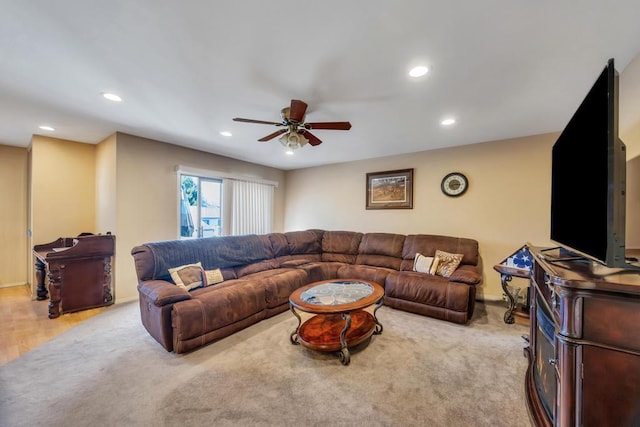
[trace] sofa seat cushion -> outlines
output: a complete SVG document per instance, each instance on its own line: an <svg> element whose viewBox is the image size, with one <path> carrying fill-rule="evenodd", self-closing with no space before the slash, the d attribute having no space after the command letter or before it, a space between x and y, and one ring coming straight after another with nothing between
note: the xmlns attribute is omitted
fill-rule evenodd
<svg viewBox="0 0 640 427"><path fill-rule="evenodd" d="M321 261L321 254L298 254L282 256L275 259L280 267L285 267L290 268L293 266L301 265L302 264Z"/></svg>
<svg viewBox="0 0 640 427"><path fill-rule="evenodd" d="M266 260L250 264L236 267L235 270L235 274L237 278L241 278L250 275L260 272L275 269L279 267L279 265L277 261L273 259Z"/></svg>
<svg viewBox="0 0 640 427"><path fill-rule="evenodd" d="M470 303L469 299L474 288L464 284L453 283L449 279L439 276L428 275L421 273L406 271L400 272L392 272L386 277L385 286L385 296L415 302L420 304L444 308L451 310L462 312L467 312Z"/></svg>
<svg viewBox="0 0 640 427"><path fill-rule="evenodd" d="M264 310L265 306L265 294L263 284L246 281L239 281L233 286L227 286L216 289L214 285L209 292L203 292L191 299L174 304L172 314L172 324L174 332L174 341L183 341L202 336L212 331L240 321Z"/></svg>
<svg viewBox="0 0 640 427"><path fill-rule="evenodd" d="M322 262L319 261L315 262L306 263L296 268L303 270L307 273L309 283L332 279L337 277L337 271L342 267L349 264L341 262Z"/></svg>
<svg viewBox="0 0 640 427"><path fill-rule="evenodd" d="M362 265L351 265L347 264L339 268L337 272L337 277L341 279L355 279L366 280L374 282L384 286L386 277L395 270L381 267L377 267Z"/></svg>
<svg viewBox="0 0 640 427"><path fill-rule="evenodd" d="M281 275L288 272L297 271L297 269L285 268L276 268L274 269L261 271L243 276L244 277L237 279L240 281L247 281L256 282L268 278ZM304 274L304 272L301 273Z"/></svg>
<svg viewBox="0 0 640 427"><path fill-rule="evenodd" d="M301 269L280 269L280 273L259 279L259 283L264 287L265 293L265 300L267 309L278 307L289 302L289 297L292 292L300 287L309 283L309 277L306 271Z"/></svg>

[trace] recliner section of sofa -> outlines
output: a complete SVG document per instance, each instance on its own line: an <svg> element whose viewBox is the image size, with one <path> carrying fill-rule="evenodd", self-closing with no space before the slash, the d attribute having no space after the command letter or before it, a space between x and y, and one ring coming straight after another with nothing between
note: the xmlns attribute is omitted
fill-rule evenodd
<svg viewBox="0 0 640 427"><path fill-rule="evenodd" d="M147 243L132 249L138 281L139 299L142 323L150 334L168 351L183 353L193 350L288 309L288 297L295 289L313 282L337 278L371 280L385 287L385 305L423 315L463 324L468 322L473 314L477 286L481 280L477 240L431 235L406 235L387 233L362 233L350 231L328 231L315 229L263 235L231 236ZM167 269L200 262L205 270L220 269L225 280L220 283L187 291L173 284ZM415 255L434 256L436 250L463 254L461 264L449 278L412 271Z"/></svg>

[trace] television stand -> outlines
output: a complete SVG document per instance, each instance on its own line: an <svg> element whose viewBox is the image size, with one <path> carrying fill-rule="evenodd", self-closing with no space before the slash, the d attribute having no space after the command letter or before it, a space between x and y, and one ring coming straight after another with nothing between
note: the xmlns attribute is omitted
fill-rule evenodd
<svg viewBox="0 0 640 427"><path fill-rule="evenodd" d="M536 426L609 426L636 425L640 417L640 348L640 272L626 271L621 275L619 269L611 269L594 262L551 262L548 249L529 247L533 260L530 288L530 323L529 346L524 350L529 363L525 379L525 395L531 418Z"/></svg>

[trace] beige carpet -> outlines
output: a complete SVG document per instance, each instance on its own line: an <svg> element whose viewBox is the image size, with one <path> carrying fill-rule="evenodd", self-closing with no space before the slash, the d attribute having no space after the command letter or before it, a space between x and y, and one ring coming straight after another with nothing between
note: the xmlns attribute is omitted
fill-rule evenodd
<svg viewBox="0 0 640 427"><path fill-rule="evenodd" d="M504 306L478 303L471 325L461 326L384 307L377 312L385 332L372 338L368 345L352 354L350 366L342 366L336 356L313 352L289 343L289 334L297 324L290 312L283 313L189 354L177 355L167 352L148 335L140 323L138 307L136 302L115 305L49 342L0 368L0 425L5 427L46 425L51 426L402 426L530 426L524 398L524 379L526 360L523 354L525 326L503 324Z"/></svg>

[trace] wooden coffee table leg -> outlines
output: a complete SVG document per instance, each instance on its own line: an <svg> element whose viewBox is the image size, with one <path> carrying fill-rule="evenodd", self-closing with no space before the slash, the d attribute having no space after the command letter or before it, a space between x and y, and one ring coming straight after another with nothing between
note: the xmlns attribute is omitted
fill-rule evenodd
<svg viewBox="0 0 640 427"><path fill-rule="evenodd" d="M299 345L298 339L298 333L301 323L301 317L295 310L293 306L290 306L290 309L295 316L298 320L298 324L295 330L291 333L290 338L291 343L295 345Z"/></svg>
<svg viewBox="0 0 640 427"><path fill-rule="evenodd" d="M376 305L375 309L373 311L373 315L375 323L375 329L374 333L375 335L379 335L381 334L383 330L383 326L378 320L376 314L377 310L383 305L383 299L381 299Z"/></svg>
<svg viewBox="0 0 640 427"><path fill-rule="evenodd" d="M347 346L346 337L346 331L350 328L351 324L351 317L350 313L342 313L341 316L345 321L345 325L341 332L340 337L341 349L338 355L339 359L343 365L349 365L350 361L350 353Z"/></svg>

